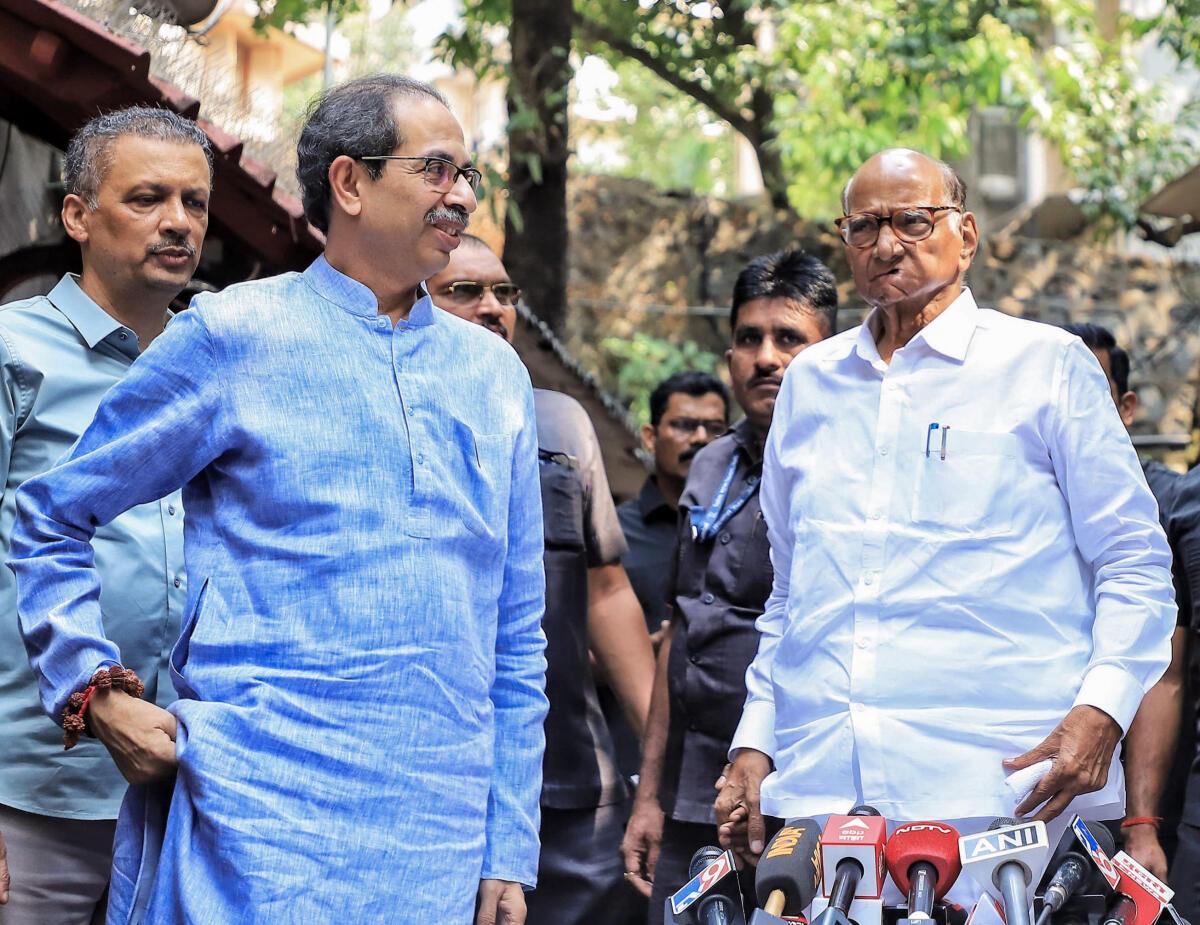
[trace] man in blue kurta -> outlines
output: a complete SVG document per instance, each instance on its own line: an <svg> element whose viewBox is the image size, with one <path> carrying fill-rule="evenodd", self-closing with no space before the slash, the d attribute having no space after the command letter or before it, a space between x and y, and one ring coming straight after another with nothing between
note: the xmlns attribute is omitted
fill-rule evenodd
<svg viewBox="0 0 1200 925"><path fill-rule="evenodd" d="M104 636L89 542L97 526L182 484L188 511L185 539L190 598L170 670L181 699L167 712L113 688L91 695L85 719L133 784L118 826L109 923L306 922L329 916L353 923L397 921L518 925L524 921L522 890L535 884L545 694L541 509L532 391L522 363L502 338L434 308L421 282L444 266L474 208L478 172L469 166L461 129L435 89L390 75L363 79L330 91L312 113L299 139L299 172L309 219L327 233L327 252L306 270L201 296L167 328L103 402L92 425L62 465L23 486L10 564L17 576L22 629L47 711L57 718L98 669L120 664L122 654Z"/></svg>

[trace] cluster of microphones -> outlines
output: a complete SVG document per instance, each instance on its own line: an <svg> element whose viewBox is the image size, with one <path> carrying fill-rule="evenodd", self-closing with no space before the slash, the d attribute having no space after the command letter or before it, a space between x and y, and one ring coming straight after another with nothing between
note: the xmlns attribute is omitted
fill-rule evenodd
<svg viewBox="0 0 1200 925"><path fill-rule="evenodd" d="M1056 848L1051 845L1044 822L997 818L986 832L963 836L946 822L911 822L898 826L888 837L886 821L871 807L859 806L846 815L831 816L823 828L811 819L789 819L770 841L758 862L753 885L758 904L747 922L753 925L1096 925L1180 925L1188 925L1169 904L1174 892L1124 852L1116 852L1111 834L1102 824L1074 818ZM690 880L666 900L665 921L674 925L747 925L734 853L707 846L693 856ZM971 909L942 901L964 870L983 891ZM907 903L884 905L884 887L889 876Z"/></svg>

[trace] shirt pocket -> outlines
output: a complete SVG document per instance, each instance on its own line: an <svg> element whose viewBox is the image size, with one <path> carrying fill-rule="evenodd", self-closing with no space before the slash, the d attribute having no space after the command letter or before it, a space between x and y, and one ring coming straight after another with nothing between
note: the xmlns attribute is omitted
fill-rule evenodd
<svg viewBox="0 0 1200 925"><path fill-rule="evenodd" d="M754 612L754 619L763 611L772 587L773 573L767 529L762 510L754 511L752 528L745 540L744 550L736 571L733 593L734 597L733 603Z"/></svg>
<svg viewBox="0 0 1200 925"><path fill-rule="evenodd" d="M942 458L942 431L932 433L928 456L923 452L917 456L917 474L913 516L914 523L938 527L967 529L974 533L1004 533L1010 529L1013 518L1015 471L1021 455L1021 441L1012 434L976 431L950 427L944 431L946 452Z"/></svg>
<svg viewBox="0 0 1200 925"><path fill-rule="evenodd" d="M461 510L464 525L482 539L492 539L504 535L507 529L508 507L512 468L512 436L508 434L480 434L463 423L464 434L460 444L464 452L462 480L458 487L463 502Z"/></svg>
<svg viewBox="0 0 1200 925"><path fill-rule="evenodd" d="M210 580L206 578L201 585L194 602L183 622L179 637L172 649L169 659L169 673L173 684L180 697L186 699L196 699L196 693L184 676L190 653L191 640L198 622L202 614Z"/></svg>
<svg viewBox="0 0 1200 925"><path fill-rule="evenodd" d="M573 466L555 459L541 458L540 463L540 478L543 508L545 545L549 549L582 550L585 546L584 523L584 502L582 481L578 472Z"/></svg>

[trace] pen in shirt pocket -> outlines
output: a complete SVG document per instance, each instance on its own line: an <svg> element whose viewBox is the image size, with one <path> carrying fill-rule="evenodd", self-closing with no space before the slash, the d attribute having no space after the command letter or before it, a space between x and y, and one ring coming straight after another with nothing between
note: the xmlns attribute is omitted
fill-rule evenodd
<svg viewBox="0 0 1200 925"><path fill-rule="evenodd" d="M928 425L925 444L925 457L929 458L931 454L931 440L934 432L940 430L941 434L939 457L943 462L947 457L948 441L948 432L950 429L950 425L941 425L937 422L933 422Z"/></svg>

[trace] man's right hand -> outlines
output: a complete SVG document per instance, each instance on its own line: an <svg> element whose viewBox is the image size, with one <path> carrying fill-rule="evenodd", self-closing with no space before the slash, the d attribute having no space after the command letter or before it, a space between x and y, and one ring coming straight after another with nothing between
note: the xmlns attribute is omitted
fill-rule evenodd
<svg viewBox="0 0 1200 925"><path fill-rule="evenodd" d="M130 784L143 784L169 778L177 768L175 745L176 721L172 714L154 704L131 696L121 690L103 689L95 692L88 705L88 714L91 730L106 747L123 776Z"/></svg>
<svg viewBox="0 0 1200 925"><path fill-rule="evenodd" d="M670 624L670 620L662 620L659 629L650 634L650 638L653 650L657 654L664 638L669 630Z"/></svg>
<svg viewBox="0 0 1200 925"><path fill-rule="evenodd" d="M625 832L621 847L627 878L633 887L646 897L651 895L652 884L662 838L664 814L657 800L653 797L643 797L639 794L634 803L633 810Z"/></svg>
<svg viewBox="0 0 1200 925"><path fill-rule="evenodd" d="M723 846L727 844L747 863L756 864L765 846L765 826L760 807L760 789L762 781L772 772L771 759L765 754L753 749L741 749L724 776L725 780L714 806ZM745 824L741 824L744 816Z"/></svg>
<svg viewBox="0 0 1200 925"><path fill-rule="evenodd" d="M4 905L8 902L10 887L10 878L7 861L7 852L2 832L0 835L0 905Z"/></svg>

